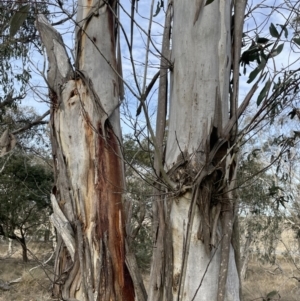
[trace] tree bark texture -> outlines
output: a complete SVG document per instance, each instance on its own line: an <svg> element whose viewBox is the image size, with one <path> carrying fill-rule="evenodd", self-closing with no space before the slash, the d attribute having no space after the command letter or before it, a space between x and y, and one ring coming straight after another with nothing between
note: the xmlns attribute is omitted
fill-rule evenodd
<svg viewBox="0 0 300 301"><path fill-rule="evenodd" d="M246 238L246 240L243 247L241 262L241 279L244 280L246 279L247 270L250 257L251 252L251 248L250 247L253 240L253 237L250 231L248 231Z"/></svg>
<svg viewBox="0 0 300 301"><path fill-rule="evenodd" d="M125 240L122 200L124 185L124 174L120 148L119 93L118 77L116 73L117 64L115 54L115 17L116 5L115 1L89 1L83 0L78 2L75 71L71 66L62 40L57 31L50 26L44 17L40 16L37 21L37 27L47 52L49 62L48 79L51 102L51 137L55 167L56 181L52 194L52 203L57 205L52 218L59 234L55 265L55 280L53 294L67 300L120 300L131 301L135 299L132 280L125 263Z"/></svg>
<svg viewBox="0 0 300 301"><path fill-rule="evenodd" d="M20 244L22 248L22 256L23 262L28 262L27 246L26 243L25 237L23 234L22 236L19 240L18 238L18 241Z"/></svg>
<svg viewBox="0 0 300 301"><path fill-rule="evenodd" d="M187 300L216 301L239 301L239 279L233 246L231 242L234 217L234 199L232 192L235 182L237 159L232 147L234 139L224 130L229 121L230 112L233 108L229 106L229 91L231 60L231 1L216 0L205 7L205 1L198 0L187 3L183 0L174 0L171 4L173 8L172 51L171 61L174 63L171 69L170 108L168 133L165 162L167 173L177 188L169 188L164 205L158 208L158 214L163 216L160 230L165 231L162 240L157 237L155 248L162 250L154 259L149 296L156 296L151 300L183 301ZM171 270L171 287L172 295L168 294L170 283L166 279L165 270ZM167 239L172 248L164 247L167 241L166 230L170 225L172 239ZM171 255L173 259L171 263L164 259ZM158 260L164 263L160 267L154 264ZM155 291L163 291L159 294Z"/></svg>

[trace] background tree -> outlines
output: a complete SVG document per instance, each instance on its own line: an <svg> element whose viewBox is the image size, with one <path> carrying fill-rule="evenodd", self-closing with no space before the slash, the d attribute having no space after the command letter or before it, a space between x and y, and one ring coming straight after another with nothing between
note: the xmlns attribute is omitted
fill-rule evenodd
<svg viewBox="0 0 300 301"><path fill-rule="evenodd" d="M9 1L1 1L0 6L0 62L1 75L0 80L1 87L0 102L1 116L3 116L7 107L16 107L25 97L29 90L29 81L31 77L31 74L29 66L29 55L30 48L39 46L40 42L36 34L36 29L34 25L35 15L36 9L47 14L47 1L39 1L35 6L25 2ZM19 64L15 64L17 60Z"/></svg>
<svg viewBox="0 0 300 301"><path fill-rule="evenodd" d="M2 1L0 4L0 68L1 73L0 80L1 85L0 98L0 111L1 109L0 120L2 129L0 143L1 152L0 155L3 156L15 146L16 139L14 135L23 133L27 130L40 124L46 124L43 120L50 112L38 116L33 112L18 110L22 100L32 95L32 88L30 84L31 77L30 60L29 52L33 49L37 49L41 46L40 41L36 34L37 31L34 25L35 13L37 9L45 13L48 13L46 1L41 1L32 5L26 2ZM23 137L19 137L19 145L24 138L24 134ZM33 136L31 132L26 134ZM14 133L11 132L14 128Z"/></svg>
<svg viewBox="0 0 300 301"><path fill-rule="evenodd" d="M8 160L2 158L0 162L1 166L0 181L0 195L1 199L0 208L0 234L6 237L17 241L22 247L24 263L28 261L26 238L34 234L39 225L47 224L51 210L49 192L53 182L52 171L43 164L39 163L37 158L33 156L29 156L19 153L14 153Z"/></svg>
<svg viewBox="0 0 300 301"><path fill-rule="evenodd" d="M2 117L1 127L4 132L8 132L17 136L18 140L14 149L7 154L7 148L2 148L0 163L1 207L0 213L1 217L1 235L17 241L21 244L23 252L23 260L27 261L28 257L27 254L26 237L34 235L38 225L46 225L49 229L49 216L51 211L49 194L53 182L52 167L49 160L49 139L43 118L38 116L32 108L24 107L21 109L17 107L13 108L6 108L5 113Z"/></svg>
<svg viewBox="0 0 300 301"><path fill-rule="evenodd" d="M124 138L123 145L125 166L126 188L126 192L125 196L126 200L126 228L128 248L128 252L132 252L135 254L138 266L143 272L147 272L150 267L152 252L152 214L151 210L153 198L151 186L151 182L153 177L151 163L153 155L153 151L147 140L140 141L130 136L125 136Z"/></svg>
<svg viewBox="0 0 300 301"><path fill-rule="evenodd" d="M283 222L285 214L283 205L287 202L287 193L284 191L282 183L275 183L271 168L266 165L266 170L262 172L262 166L265 164L257 149L252 152L247 153L241 160L238 176L238 182L237 182L239 202L240 229L241 243L241 278L245 279L250 256L253 255L263 262L274 263L276 258L276 248L280 239L283 228Z"/></svg>

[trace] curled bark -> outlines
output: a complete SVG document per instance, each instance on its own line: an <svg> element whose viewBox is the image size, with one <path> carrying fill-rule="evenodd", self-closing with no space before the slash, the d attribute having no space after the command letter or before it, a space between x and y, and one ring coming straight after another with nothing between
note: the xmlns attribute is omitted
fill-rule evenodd
<svg viewBox="0 0 300 301"><path fill-rule="evenodd" d="M60 236L61 236L67 248L72 259L72 261L74 261L75 249L75 243L74 232L69 222L61 210L56 200L55 196L51 193L51 201L53 210L53 214L50 217L50 221L52 222Z"/></svg>
<svg viewBox="0 0 300 301"><path fill-rule="evenodd" d="M94 4L79 0L77 18L78 22L76 70L72 69L61 37L42 15L38 17L36 24L46 49L49 61L48 80L51 101L50 128L56 180L53 192L54 213L52 219L59 230L59 235L55 266L55 282L53 291L56 296L66 300L73 299L92 301L104 300L121 301L133 301L135 297L133 284L125 262L125 240L122 196L124 189L123 167L120 149L119 90L115 51L115 21L113 12L117 3L100 1Z"/></svg>

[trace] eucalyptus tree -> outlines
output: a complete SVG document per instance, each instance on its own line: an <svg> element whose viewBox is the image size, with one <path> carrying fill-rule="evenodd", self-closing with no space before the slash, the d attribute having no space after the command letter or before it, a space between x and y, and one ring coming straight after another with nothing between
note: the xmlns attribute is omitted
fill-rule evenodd
<svg viewBox="0 0 300 301"><path fill-rule="evenodd" d="M1 1L0 6L0 70L1 74L0 79L1 88L0 95L0 102L1 116L3 116L7 107L16 107L25 97L28 91L28 83L31 77L28 56L30 48L39 46L40 42L37 37L34 22L35 18L34 16L37 9L44 13L48 13L46 1L40 1L35 5L31 5L23 1Z"/></svg>
<svg viewBox="0 0 300 301"><path fill-rule="evenodd" d="M148 138L142 141L138 141L129 135L125 135L123 142L123 156L125 163L126 188L125 199L127 245L127 253L134 253L136 258L137 264L141 271L142 272L147 273L151 262L152 250L151 228L152 222L152 214L151 210L153 198L152 191L150 183L152 178L151 158L153 155L153 150L149 144Z"/></svg>
<svg viewBox="0 0 300 301"><path fill-rule="evenodd" d="M121 1L93 1L79 0L76 22L76 44L74 64L70 62L62 37L42 16L38 16L36 24L49 59L48 81L51 104L51 138L56 180L51 197L53 208L52 220L59 234L59 239L55 267L54 294L68 300L181 300L240 300L240 287L238 261L239 248L236 238L236 205L235 188L238 163L237 154L242 137L256 128L260 121L273 113L279 104L278 98L291 92L298 84L297 75L289 82L272 84L277 75L267 72L267 63L282 51L281 37L287 33L287 23L276 26L271 23L268 38L243 34L246 1L170 1L165 5L159 0L154 14L154 0L150 4L150 17L147 31L137 21L141 1L132 1L129 14ZM125 193L119 108L124 96L123 85L139 102L136 115L143 113L144 120L154 154L152 178L148 183L153 187L153 253L149 288L146 292L133 255L129 256L125 233L124 198ZM257 98L258 108L242 133L238 134L238 121L257 89L260 82L265 82ZM238 102L240 62L246 68L250 63L255 66L249 77L248 84L256 80L242 102ZM145 38L144 73L141 81L138 75L134 36L137 31ZM132 69L134 89L122 75L120 31L128 48L127 57ZM155 43L154 16L158 15L162 7L166 7L161 52ZM149 104L150 93L159 77L156 126L153 126ZM154 74L150 72L153 55L160 58L158 73ZM130 16L129 29L121 22L119 10ZM241 56L242 38L250 40L250 45ZM299 42L296 36L294 44Z"/></svg>
<svg viewBox="0 0 300 301"><path fill-rule="evenodd" d="M18 134L19 145L23 144L26 135L32 137L40 130L36 130L35 134L29 131L23 135L19 135L32 128L45 123L44 119L50 112L46 113L41 116L37 116L33 111L29 112L28 108L23 107L23 111L19 108L21 103L30 93L31 70L29 65L30 61L29 53L31 49L35 48L39 51L41 46L40 41L36 33L37 31L34 25L35 13L38 10L44 13L48 13L46 1L40 1L34 5L23 1L1 1L0 6L0 83L1 87L0 92L0 123L1 127L0 150L0 157L4 156L16 146L16 136Z"/></svg>
<svg viewBox="0 0 300 301"><path fill-rule="evenodd" d="M13 239L20 243L22 248L23 258L24 262L28 261L26 239L30 236L34 235L37 227L43 225L49 228L49 216L51 211L49 193L53 181L52 166L49 159L49 142L46 135L45 123L43 116L39 117L32 108L23 107L22 110L15 108L6 108L5 113L2 117L0 127L2 134L0 141L1 148L0 157L0 194L1 198L0 213L0 235Z"/></svg>
<svg viewBox="0 0 300 301"><path fill-rule="evenodd" d="M167 189L167 199L158 196L155 209L157 230L149 293L149 300L169 300L178 296L182 300L194 298L198 292L208 300L223 300L226 294L233 300L239 299L239 282L231 241L234 207L230 190L235 176L235 168L228 174L229 166L235 166L234 151L219 166L218 162L234 144L234 138L230 138L236 124L237 91L239 58L245 2L236 6L236 25L236 56L234 60L234 100L230 109L232 120L228 125L228 98L231 55L231 4L216 1L207 6L199 2L195 7L179 1L173 5L169 2L163 43L162 72L172 68L171 106L166 154L166 171L162 165L162 147L166 114L165 99L159 99L157 133L156 138L148 120L147 122L155 150L155 170L162 183L155 190ZM81 0L78 4L77 22L77 44L74 70L69 61L61 37L42 16L38 18L37 25L49 58L48 80L52 104L51 135L57 181L52 196L54 210L53 221L62 237L58 251L55 271L58 276L55 283L64 298L91 299L134 300L132 277L137 287L136 275L129 274L125 262L124 222L122 215L122 195L124 184L120 148L119 96L121 91L119 61L115 56L116 46L115 26L117 18L114 2L100 2L90 6ZM211 204L212 188L216 181L224 192L224 198ZM150 86L144 86L142 93L138 98L147 118L146 96ZM161 76L160 95L166 95L165 76ZM169 57L169 32L172 19L172 57ZM218 239L217 228L220 215L223 231ZM62 227L62 221L69 222L69 226ZM202 258L198 265L193 264L198 258ZM183 26L184 18L191 21ZM175 11L173 21L171 8ZM222 182L230 184L223 187Z"/></svg>
<svg viewBox="0 0 300 301"><path fill-rule="evenodd" d="M134 291L131 277L125 263L125 245L124 222L122 204L122 194L124 190L124 172L121 158L120 143L119 93L120 89L118 76L120 72L115 54L116 45L115 26L116 21L115 10L116 2L96 2L91 5L85 1L79 1L77 16L77 42L75 70L69 60L61 37L42 15L37 18L37 27L47 51L49 62L48 81L52 105L50 126L53 155L55 162L55 171L56 181L51 197L54 213L52 220L62 239L58 241L55 271L56 277L54 291L57 295L61 294L64 299L75 298L79 300L134 300Z"/></svg>
<svg viewBox="0 0 300 301"><path fill-rule="evenodd" d="M0 210L0 235L17 241L22 246L22 255L24 263L28 261L27 248L26 242L29 235L33 235L38 226L47 224L49 219L49 215L51 211L50 206L50 199L49 194L51 186L53 182L53 176L50 168L39 163L34 156L15 152L9 159L5 158L1 158L0 163L2 167L0 175L0 195L1 199Z"/></svg>
<svg viewBox="0 0 300 301"><path fill-rule="evenodd" d="M240 222L241 250L241 278L245 280L248 265L250 258L250 254L254 252L257 259L263 262L275 263L276 258L276 248L280 239L283 228L283 223L286 213L284 210L287 202L292 201L289 189L286 189L285 184L283 179L279 180L273 166L268 165L260 154L257 148L256 150L246 153L247 155L241 157L237 183L238 191Z"/></svg>

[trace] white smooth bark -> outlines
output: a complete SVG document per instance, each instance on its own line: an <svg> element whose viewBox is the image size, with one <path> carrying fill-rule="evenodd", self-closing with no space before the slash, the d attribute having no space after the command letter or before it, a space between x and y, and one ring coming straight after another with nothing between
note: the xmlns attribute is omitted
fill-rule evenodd
<svg viewBox="0 0 300 301"><path fill-rule="evenodd" d="M218 127L218 123L224 125L228 119L228 106L229 74L231 58L230 47L230 1L215 1L211 4L202 8L197 21L193 22L199 1L194 1L187 5L185 0L174 0L174 7L172 49L172 59L174 63L174 69L171 75L172 82L170 106L169 132L166 157L169 168L176 162L181 150L186 151L190 154L205 148L203 144L210 133L212 124ZM220 116L215 117L217 109L217 99L221 100ZM179 148L175 136L179 140Z"/></svg>
<svg viewBox="0 0 300 301"><path fill-rule="evenodd" d="M181 174L177 172L178 187L191 184L187 179L190 175L194 180L203 168L208 173L213 164L207 161L210 152L222 135L222 129L228 120L229 114L228 106L231 59L231 47L230 26L231 14L230 1L215 0L212 4L204 6L205 1L193 1L188 3L183 0L175 0L172 36L172 59L174 66L171 76L171 87L169 129L166 153L166 165L169 170L177 164L184 161L188 162ZM199 227L208 221L202 218L207 213L199 211L205 208L195 205L189 248L186 252L186 273L183 267L184 256L183 251L188 239L187 229L189 224L192 199L192 194L188 190L173 198L171 213L173 248L173 299L182 301L189 300L213 301L218 300L218 280L220 272L221 250L222 239L224 234L221 221L217 222L216 244L208 255L203 239L199 239ZM224 301L239 301L239 280L235 261L233 248L229 246L229 261ZM201 180L200 185L200 198L211 203L211 196L206 199L205 185ZM213 236L212 229L213 221L210 221L209 232ZM180 293L180 277L184 282ZM215 205L209 203L207 208L211 209ZM209 191L213 187L208 185ZM210 220L213 216L205 218ZM228 227L233 227L231 222ZM216 246L218 251L214 252Z"/></svg>
<svg viewBox="0 0 300 301"><path fill-rule="evenodd" d="M207 255L204 245L201 240L198 239L197 234L199 228L200 218L195 218L193 223L192 236L189 252L186 277L183 294L184 296L183 300L196 300L206 301L217 300L218 280L220 265L220 243L216 252L212 251L211 256ZM176 281L180 276L182 265L182 253L186 229L188 222L188 214L191 200L191 196L188 194L174 202L172 206L171 218L172 222L173 254L174 261L173 262L174 267L173 270L173 287L176 287ZM227 291L226 300L231 301L235 301L239 300L239 281L236 266L233 247L230 248L229 268L227 282ZM177 287L173 292L173 300L177 300L178 290ZM198 208L195 215L199 217L199 212ZM219 233L219 239L221 238L220 231Z"/></svg>

